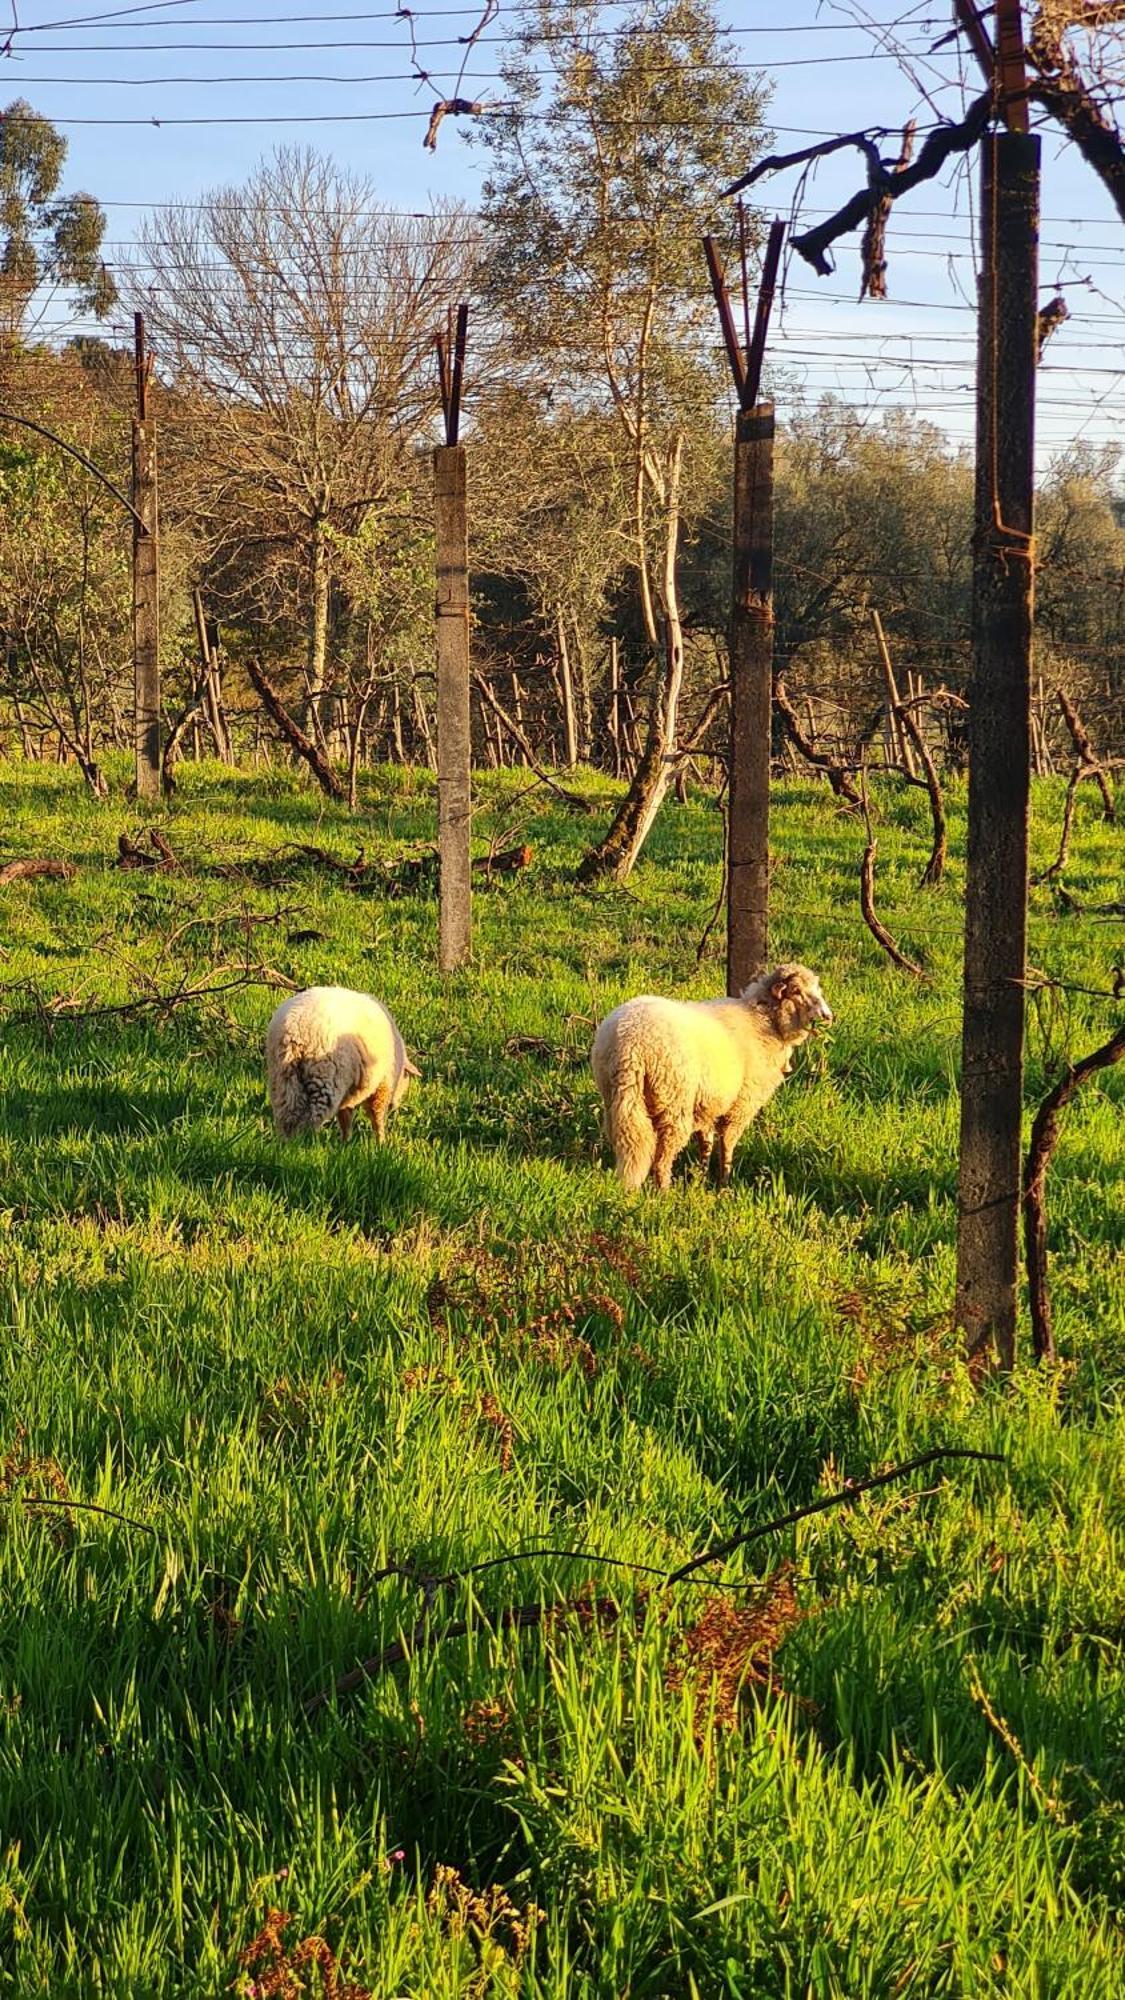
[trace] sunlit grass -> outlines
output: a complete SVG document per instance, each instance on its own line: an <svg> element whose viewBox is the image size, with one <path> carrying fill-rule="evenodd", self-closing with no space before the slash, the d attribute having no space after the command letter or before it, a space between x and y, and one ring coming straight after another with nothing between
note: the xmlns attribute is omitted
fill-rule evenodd
<svg viewBox="0 0 1125 2000"><path fill-rule="evenodd" d="M720 936L697 966L696 947L717 891L722 826L708 801L667 809L630 887L576 892L569 877L591 827L512 774L481 779L477 832L533 844L533 868L476 897L473 970L441 982L432 899L356 893L292 858L272 888L247 867L297 841L392 859L433 839L434 783L422 772L369 775L358 824L285 774L186 769L164 825L184 872L151 876L112 865L138 809L87 800L69 773L1 766L0 791L9 852L68 854L79 875L0 890L0 1295L4 1302L0 1539L0 1988L17 1994L219 1995L270 1906L292 1911L291 1942L323 1930L349 1976L379 1995L840 1995L1113 1995L1125 1990L1125 1417L1125 1090L1110 1074L1070 1108L1051 1178L1052 1284L1063 1363L1049 1378L973 1386L951 1337L963 799L954 793L952 879L936 893L915 886L927 852L924 799L884 794L877 891L885 921L931 975L923 985L893 972L857 916L861 831L821 792L793 783L775 797L774 949L816 966L838 1018L742 1144L728 1196L683 1173L668 1200L623 1193L602 1160L587 1052L595 1019L632 990L718 991ZM477 1580L479 1608L612 1592L622 1613L460 1640L425 1653L307 1723L303 1699L414 1625L418 1590L374 1574L391 1560L437 1574L540 1541L671 1567L706 1540L941 1441L1004 1452L1003 1469L966 1466L810 1522L728 1566L730 1579L791 1573L803 1613L730 1731L708 1727L706 1695L668 1671L709 1589L640 1601L622 1574L546 1557ZM361 1135L282 1145L268 1123L260 1045L278 990L255 984L159 1018L9 1022L61 993L106 1005L243 958L245 950L290 979L370 988L391 1005L422 1073L382 1151ZM1120 934L1034 891L1030 957L1056 980L1106 989ZM1029 1101L1062 1057L1105 1039L1114 1005L1072 992L1041 1004L1029 1025ZM1121 840L1081 795L1067 882L1083 904L1120 896ZM438 1865L546 1913L527 1949L502 1922L483 1940L434 1886ZM22 1506L48 1479L136 1524ZM1036 864L1056 846L1061 786L1036 796Z"/></svg>

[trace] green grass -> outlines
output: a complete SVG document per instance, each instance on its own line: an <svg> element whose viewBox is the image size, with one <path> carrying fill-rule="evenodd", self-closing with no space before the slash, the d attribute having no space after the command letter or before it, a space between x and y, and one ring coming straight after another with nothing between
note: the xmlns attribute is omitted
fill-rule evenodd
<svg viewBox="0 0 1125 2000"><path fill-rule="evenodd" d="M839 1997L1125 1994L1125 1076L1107 1074L1071 1106L1050 1179L1052 1281L1062 1365L974 1386L951 1337L963 799L954 794L951 881L924 892L925 800L883 796L877 896L887 923L933 974L923 986L893 971L857 917L858 829L821 791L782 785L775 806L774 950L816 966L838 1018L744 1141L725 1197L683 1172L669 1199L623 1193L601 1159L587 1052L594 1020L631 991L715 992L722 981L718 935L700 968L695 947L717 889L720 817L707 802L667 808L630 888L575 892L569 874L591 827L509 777L481 779L478 833L533 843L529 875L477 896L474 969L442 984L432 899L357 896L312 869L274 887L215 871L298 840L389 857L433 836L434 790L426 775L383 771L366 780L360 826L286 776L188 769L164 823L186 872L150 877L112 865L137 809L89 802L68 773L0 765L7 853L68 853L79 875L0 890L0 1288L5 1316L0 1397L0 1990L25 1995L218 1995L251 1978L238 1958L272 1906L292 1912L289 1942L323 1931L350 1977L377 1995ZM622 1573L545 1557L461 1585L449 1605L474 1628L306 1722L302 1700L413 1625L418 1592L374 1574L392 1559L438 1574L539 1540L670 1567L707 1540L939 1442L1004 1452L1004 1467L958 1464L757 1545L724 1571L803 1612L724 1728L723 1686L682 1668L711 1585L642 1600ZM139 1020L9 1022L34 992L111 1003L240 958L240 924L182 924L281 910L252 946L290 978L370 987L391 1005L423 1073L382 1151L363 1133L283 1146L267 1121L260 1047L277 994L262 985ZM1104 987L1121 942L1104 920L1058 915L1044 889L1033 891L1032 963L1079 986ZM1028 1102L1058 1061L1105 1038L1113 1005L1072 994L1032 1013ZM1121 844L1082 794L1066 882L1082 903L1120 896ZM485 1620L504 1605L571 1598L593 1585L623 1611L498 1634ZM464 1917L444 1869L545 1913L525 1951L498 1903ZM74 1495L154 1528L24 1507L52 1474ZM1054 852L1062 788L1036 796L1035 860Z"/></svg>

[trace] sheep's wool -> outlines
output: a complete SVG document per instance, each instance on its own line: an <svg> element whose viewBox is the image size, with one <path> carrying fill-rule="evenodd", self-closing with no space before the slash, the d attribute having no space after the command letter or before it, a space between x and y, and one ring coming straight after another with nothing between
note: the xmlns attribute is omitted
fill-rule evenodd
<svg viewBox="0 0 1125 2000"><path fill-rule="evenodd" d="M353 1109L363 1104L380 1136L386 1111L401 1102L410 1074L403 1040L389 1011L372 996L337 987L315 987L296 994L279 1006L269 1024L266 1042L267 1082L276 1128L286 1138L304 1130L317 1131L336 1116L346 1134Z"/></svg>
<svg viewBox="0 0 1125 2000"><path fill-rule="evenodd" d="M646 995L623 1003L598 1026L591 1063L604 1106L604 1129L614 1151L618 1175L627 1187L640 1187L650 1175L659 1187L669 1186L673 1160L695 1134L705 1163L717 1138L721 1180L726 1181L736 1140L780 1085L790 1068L794 1049L808 1037L817 1022L832 1019L815 974L801 965L786 965L754 982L739 998L693 1003Z"/></svg>

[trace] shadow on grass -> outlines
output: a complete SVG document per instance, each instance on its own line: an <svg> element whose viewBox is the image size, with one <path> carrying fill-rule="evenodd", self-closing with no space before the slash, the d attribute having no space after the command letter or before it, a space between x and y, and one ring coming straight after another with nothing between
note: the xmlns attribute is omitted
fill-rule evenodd
<svg viewBox="0 0 1125 2000"><path fill-rule="evenodd" d="M117 1136L145 1132L153 1126L166 1127L183 1118L196 1101L186 1089L152 1089L150 1085L133 1093L99 1079L84 1083L59 1082L43 1093L14 1086L0 1094L0 1136L21 1142L34 1138L98 1132Z"/></svg>
<svg viewBox="0 0 1125 2000"><path fill-rule="evenodd" d="M883 1216L905 1204L925 1208L935 1201L942 1205L953 1201L956 1184L956 1161L951 1159L945 1172L937 1175L928 1163L916 1160L901 1163L881 1156L868 1166L859 1166L853 1157L839 1163L796 1142L772 1137L737 1154L732 1173L732 1187L767 1193L772 1183L780 1183L790 1196L807 1201L827 1216Z"/></svg>

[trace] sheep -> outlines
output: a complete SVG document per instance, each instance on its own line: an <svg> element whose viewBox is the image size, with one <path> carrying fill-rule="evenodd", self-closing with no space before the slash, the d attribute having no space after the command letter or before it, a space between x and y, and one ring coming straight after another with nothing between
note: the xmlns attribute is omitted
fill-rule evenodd
<svg viewBox="0 0 1125 2000"><path fill-rule="evenodd" d="M717 1138L720 1186L728 1186L733 1150L741 1134L789 1073L794 1050L807 1039L817 1023L833 1020L814 972L791 962L757 978L738 998L689 1003L646 995L625 1002L603 1020L596 1032L590 1059L603 1104L603 1133L613 1148L618 1176L628 1189L639 1188L650 1175L661 1190L670 1186L673 1161L694 1134L705 1173Z"/></svg>
<svg viewBox="0 0 1125 2000"><path fill-rule="evenodd" d="M277 1130L286 1139L302 1131L318 1131L335 1116L344 1140L349 1137L355 1108L363 1106L378 1139L383 1140L387 1112L400 1104L411 1078L420 1074L407 1055L399 1030L388 1010L372 996L343 988L324 986L299 991L278 1007L269 1024L266 1040L266 1061L269 1096Z"/></svg>

